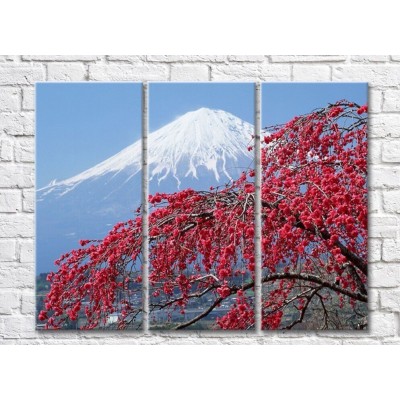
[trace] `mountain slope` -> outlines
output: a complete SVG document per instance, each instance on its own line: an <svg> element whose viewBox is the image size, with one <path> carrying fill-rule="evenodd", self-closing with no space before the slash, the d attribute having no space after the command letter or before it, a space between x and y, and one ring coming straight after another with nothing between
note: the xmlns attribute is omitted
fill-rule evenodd
<svg viewBox="0 0 400 400"><path fill-rule="evenodd" d="M141 201L141 141L139 140L103 162L77 175L62 181L53 180L47 187L37 190L37 273L54 269L53 262L63 253L75 247L80 239L102 238L116 222L130 218ZM211 186L221 185L237 178L241 172L252 165L253 154L247 150L253 131L253 126L225 111L202 108L186 114L149 135L148 142L149 192L173 192L189 187L206 190Z"/></svg>

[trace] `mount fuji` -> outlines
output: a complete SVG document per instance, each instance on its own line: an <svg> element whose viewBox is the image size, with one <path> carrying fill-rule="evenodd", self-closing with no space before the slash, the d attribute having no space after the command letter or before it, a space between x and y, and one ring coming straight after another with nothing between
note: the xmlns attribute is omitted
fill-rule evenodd
<svg viewBox="0 0 400 400"><path fill-rule="evenodd" d="M93 239L102 238L116 222L130 219L141 202L141 170L142 162L141 141L139 140L108 159L77 175L61 181L54 180L45 187L38 190L36 196L37 228L37 273L55 270L54 261L62 254L77 247L80 239ZM162 192L172 193L190 187L197 190L208 190L210 186L219 186L239 177L242 171L253 167L253 153L247 149L251 145L254 126L225 111L202 108L185 114L174 121L149 134L148 145L149 193Z"/></svg>

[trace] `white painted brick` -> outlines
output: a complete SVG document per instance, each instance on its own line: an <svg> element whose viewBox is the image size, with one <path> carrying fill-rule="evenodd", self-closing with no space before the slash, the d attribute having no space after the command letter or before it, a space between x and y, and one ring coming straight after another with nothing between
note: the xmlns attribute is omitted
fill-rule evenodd
<svg viewBox="0 0 400 400"><path fill-rule="evenodd" d="M381 240L377 239L370 238L368 241L368 262L377 262L381 260L382 250L382 244Z"/></svg>
<svg viewBox="0 0 400 400"><path fill-rule="evenodd" d="M394 217L381 217L370 215L369 218L369 236L372 238L390 238L395 237L398 229L397 224L397 219Z"/></svg>
<svg viewBox="0 0 400 400"><path fill-rule="evenodd" d="M400 140L392 140L389 142L384 142L382 148L382 158L383 162L389 162L396 163L400 162Z"/></svg>
<svg viewBox="0 0 400 400"><path fill-rule="evenodd" d="M287 62L295 63L302 62L325 62L323 63L332 62L339 62L347 60L347 56L335 55L316 55L318 56L310 55L271 55L271 61L274 62L286 63Z"/></svg>
<svg viewBox="0 0 400 400"><path fill-rule="evenodd" d="M369 323L372 331L375 336L383 337L384 336L394 336L397 332L394 315L393 313L386 313L374 311L371 311L369 317Z"/></svg>
<svg viewBox="0 0 400 400"><path fill-rule="evenodd" d="M399 61L400 61L400 55L392 55L391 58L391 60L396 62Z"/></svg>
<svg viewBox="0 0 400 400"><path fill-rule="evenodd" d="M19 260L22 263L33 263L34 261L34 244L32 240L22 240L24 241L20 241L18 250Z"/></svg>
<svg viewBox="0 0 400 400"><path fill-rule="evenodd" d="M34 150L34 139L32 138L25 138L21 139L19 137L15 144L15 161L20 162L33 162L35 161Z"/></svg>
<svg viewBox="0 0 400 400"><path fill-rule="evenodd" d="M7 238L18 237L29 238L33 236L33 215L29 214L0 214L0 238Z"/></svg>
<svg viewBox="0 0 400 400"><path fill-rule="evenodd" d="M286 65L273 65L263 64L261 67L261 74L260 76L261 80L270 81L290 81L291 77L291 66Z"/></svg>
<svg viewBox="0 0 400 400"><path fill-rule="evenodd" d="M332 81L346 81L367 82L372 86L397 86L400 79L400 66L372 64L368 66L357 66L353 65L345 66L334 66L333 68Z"/></svg>
<svg viewBox="0 0 400 400"><path fill-rule="evenodd" d="M0 133L3 132L9 135L34 135L34 113L29 111L25 112L13 113L0 113Z"/></svg>
<svg viewBox="0 0 400 400"><path fill-rule="evenodd" d="M38 66L14 65L9 64L5 65L0 65L0 85L31 85L37 81L41 81L45 80L44 72L44 68L42 66Z"/></svg>
<svg viewBox="0 0 400 400"><path fill-rule="evenodd" d="M33 87L24 87L22 90L22 108L25 110L34 110L35 108L35 88Z"/></svg>
<svg viewBox="0 0 400 400"><path fill-rule="evenodd" d="M48 65L48 81L79 81L86 80L86 68L83 64L77 63L56 63Z"/></svg>
<svg viewBox="0 0 400 400"><path fill-rule="evenodd" d="M381 144L380 139L376 140L370 139L368 149L368 160L369 164L380 164L382 159L381 154Z"/></svg>
<svg viewBox="0 0 400 400"><path fill-rule="evenodd" d="M368 283L369 287L382 288L391 288L400 286L400 265L380 264L370 264L369 267L369 272Z"/></svg>
<svg viewBox="0 0 400 400"><path fill-rule="evenodd" d="M36 336L35 327L35 317L26 315L24 316L11 315L13 316L5 316L1 318L4 325L4 330L0 334L1 337L8 338L33 338Z"/></svg>
<svg viewBox="0 0 400 400"><path fill-rule="evenodd" d="M383 241L382 250L382 258L384 261L391 262L400 262L400 242L393 239L386 239ZM400 266L399 269L400 271Z"/></svg>
<svg viewBox="0 0 400 400"><path fill-rule="evenodd" d="M382 194L380 190L369 190L368 195L368 211L370 214L375 213L380 213L382 210Z"/></svg>
<svg viewBox="0 0 400 400"><path fill-rule="evenodd" d="M229 55L228 58L229 61L240 62L262 62L266 61L266 57L263 55Z"/></svg>
<svg viewBox="0 0 400 400"><path fill-rule="evenodd" d="M9 161L13 160L13 155L14 151L13 144L11 141L7 140L1 140L0 143L0 160L3 161Z"/></svg>
<svg viewBox="0 0 400 400"><path fill-rule="evenodd" d="M0 188L25 188L33 186L34 178L34 171L33 166L29 165L18 165L0 163Z"/></svg>
<svg viewBox="0 0 400 400"><path fill-rule="evenodd" d="M370 288L368 292L368 309L371 310L379 310L380 308L380 298L379 294L380 292L378 289Z"/></svg>
<svg viewBox="0 0 400 400"><path fill-rule="evenodd" d="M400 187L400 168L381 168L375 167L371 169L370 176L371 188L396 188Z"/></svg>
<svg viewBox="0 0 400 400"><path fill-rule="evenodd" d="M34 268L32 264L29 268L23 264L7 263L9 264L3 263L0 264L0 289L5 288L11 288L15 289L24 288L34 288Z"/></svg>
<svg viewBox="0 0 400 400"><path fill-rule="evenodd" d="M89 66L89 74L90 80L99 81L145 81L164 80L168 80L169 76L168 66L162 65L145 64L137 65L132 65L128 64L120 65L99 65L95 64Z"/></svg>
<svg viewBox="0 0 400 400"><path fill-rule="evenodd" d="M93 55L24 55L23 57L22 55L22 60L29 61L68 61L72 62L87 61L94 61L98 60L102 57L101 56Z"/></svg>
<svg viewBox="0 0 400 400"><path fill-rule="evenodd" d="M377 113L381 112L382 109L383 95L381 90L369 88L368 107L369 114L370 113Z"/></svg>
<svg viewBox="0 0 400 400"><path fill-rule="evenodd" d="M400 114L372 114L369 119L368 134L372 137L400 138Z"/></svg>
<svg viewBox="0 0 400 400"><path fill-rule="evenodd" d="M400 214L400 190L393 190L391 191L387 191L383 192L383 207L386 212L391 213L395 213Z"/></svg>
<svg viewBox="0 0 400 400"><path fill-rule="evenodd" d="M5 239L0 239L0 262L7 261L14 261L16 258L16 245L15 240Z"/></svg>
<svg viewBox="0 0 400 400"><path fill-rule="evenodd" d="M147 61L158 62L165 62L169 63L174 62L209 62L218 63L227 61L227 55L147 55Z"/></svg>
<svg viewBox="0 0 400 400"><path fill-rule="evenodd" d="M21 191L12 189L10 190L6 190L2 189L1 191L0 189L0 212L14 213L21 210L22 201L21 198Z"/></svg>
<svg viewBox="0 0 400 400"><path fill-rule="evenodd" d="M171 65L171 81L209 81L209 67L206 65L184 64Z"/></svg>
<svg viewBox="0 0 400 400"><path fill-rule="evenodd" d="M146 61L146 56L142 55L108 55L107 58L110 62L118 61L122 61L127 62L134 63Z"/></svg>
<svg viewBox="0 0 400 400"><path fill-rule="evenodd" d="M13 291L6 291L0 290L0 314L12 314L13 312L14 311L20 307L20 300L17 292Z"/></svg>
<svg viewBox="0 0 400 400"><path fill-rule="evenodd" d="M29 291L23 291L21 298L21 312L22 314L26 314L35 315L36 311L36 299L34 293L33 293Z"/></svg>
<svg viewBox="0 0 400 400"><path fill-rule="evenodd" d="M384 96L383 107L383 111L386 112L399 112L400 110L400 90L386 90Z"/></svg>
<svg viewBox="0 0 400 400"><path fill-rule="evenodd" d="M14 62L20 62L21 60L21 56L17 55L0 55L0 62L5 62L9 61Z"/></svg>
<svg viewBox="0 0 400 400"><path fill-rule="evenodd" d="M21 90L16 87L0 87L0 112L9 111L19 111L21 107Z"/></svg>
<svg viewBox="0 0 400 400"><path fill-rule="evenodd" d="M389 56L385 55L359 55L357 56L352 56L351 58L351 62L360 63L367 63L371 62L375 63L382 62L380 63L389 61Z"/></svg>
<svg viewBox="0 0 400 400"><path fill-rule="evenodd" d="M22 194L23 211L26 212L34 212L35 202L35 191L32 189L23 189Z"/></svg>
<svg viewBox="0 0 400 400"><path fill-rule="evenodd" d="M313 66L307 65L293 65L293 81L301 81L303 82L308 81L315 82L322 81L326 82L331 80L331 68L326 65Z"/></svg>
<svg viewBox="0 0 400 400"><path fill-rule="evenodd" d="M211 77L213 81L251 81L258 80L260 76L260 66L256 64L237 64L233 65L216 65L211 67Z"/></svg>
<svg viewBox="0 0 400 400"><path fill-rule="evenodd" d="M380 298L382 310L383 309L399 312L400 310L400 289L390 289L386 290L381 290L380 293Z"/></svg>

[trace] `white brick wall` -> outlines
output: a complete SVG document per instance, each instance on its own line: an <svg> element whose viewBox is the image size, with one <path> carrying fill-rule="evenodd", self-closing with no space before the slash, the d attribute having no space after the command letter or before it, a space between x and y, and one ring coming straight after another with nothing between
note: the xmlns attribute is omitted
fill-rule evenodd
<svg viewBox="0 0 400 400"><path fill-rule="evenodd" d="M126 343L144 344L169 343L194 343L309 344L400 343L400 101L400 56L228 56L201 55L191 56L3 56L0 68L0 342L13 343ZM369 285L370 328L368 332L263 332L254 334L207 332L196 334L188 332L139 333L69 332L36 332L34 328L34 139L34 82L43 80L60 81L82 80L103 81L144 81L148 80L169 81L224 81L228 80L251 81L366 81L370 83L370 127L369 134L370 190L369 209L370 213L369 268L370 272Z"/></svg>

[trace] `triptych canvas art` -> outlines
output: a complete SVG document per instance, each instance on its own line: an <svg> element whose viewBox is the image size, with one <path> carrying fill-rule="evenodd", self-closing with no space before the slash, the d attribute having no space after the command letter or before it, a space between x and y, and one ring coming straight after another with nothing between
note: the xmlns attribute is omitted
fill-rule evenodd
<svg viewBox="0 0 400 400"><path fill-rule="evenodd" d="M258 97L255 83L149 83L144 94L141 83L41 83L36 86L37 127L36 260L37 329L143 329L145 320L151 330L254 330L258 317L264 330L291 329L364 329L367 324L367 84L299 83L263 83ZM261 131L255 131L257 110L261 111ZM261 309L256 309L257 284L260 284Z"/></svg>

